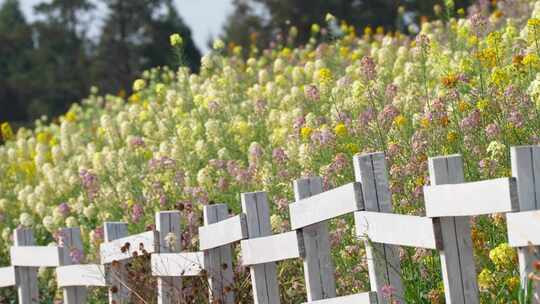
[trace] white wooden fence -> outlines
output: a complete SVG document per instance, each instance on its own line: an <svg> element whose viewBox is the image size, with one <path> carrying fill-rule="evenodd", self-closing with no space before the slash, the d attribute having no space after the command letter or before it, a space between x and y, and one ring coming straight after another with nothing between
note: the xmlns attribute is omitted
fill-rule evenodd
<svg viewBox="0 0 540 304"><path fill-rule="evenodd" d="M292 231L274 235L271 230L269 203L265 192L242 193L242 213L231 217L225 204L204 206L204 226L199 228L199 252L183 252L181 246L180 211L165 211L156 213L156 230L128 236L126 223L105 222L104 227L105 241L100 248L100 264L73 264L69 252L82 249L80 229L72 228L62 230L63 244L59 247L34 246L32 231L25 229L15 229L14 244L10 251L11 266L0 268L0 288L13 286L18 289L19 304L38 303L37 267L56 267L58 286L64 290L64 303L69 304L86 303L87 288L94 286L109 286L109 303L126 303L133 292L126 283L126 274L122 266L136 255L151 254L152 275L157 277L158 304L178 303L182 298L182 277L205 275L208 279L210 303L235 303L233 284L233 260L231 244L240 242L242 265L249 266L253 290L253 301L257 304L280 304L280 294L275 263L288 259L302 259L307 293L307 303L317 304L382 303L404 302L398 246L410 246L436 250L440 253L446 303L480 303L471 237L470 216L496 213L507 213L508 243L518 249L522 285L527 284L527 275L533 271L533 263L537 258L536 251L540 245L540 177L540 147L534 146L512 147L511 154L513 177L471 182L464 181L462 156L454 155L429 158L429 170L431 185L424 188L426 217L393 214L384 153L375 153L355 156L353 160L356 181L328 191L322 192L322 180L318 177L305 178L294 181L295 200L289 206ZM365 242L371 288L368 292L337 297L334 265L331 258L328 220L354 212L356 236ZM535 303L540 303L540 284L534 286ZM391 285L392 295L384 294Z"/></svg>

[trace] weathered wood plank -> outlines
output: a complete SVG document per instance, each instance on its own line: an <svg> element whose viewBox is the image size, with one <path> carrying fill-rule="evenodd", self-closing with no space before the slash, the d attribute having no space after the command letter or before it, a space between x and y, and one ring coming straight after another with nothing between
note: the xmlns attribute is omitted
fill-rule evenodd
<svg viewBox="0 0 540 304"><path fill-rule="evenodd" d="M82 241L80 228L76 227L72 228L66 228L60 229L59 234L58 232L60 238L59 245L63 247L63 258L62 265L69 265L82 262L79 260L74 260L74 258L78 259L82 259L84 250ZM63 289L64 304L85 304L87 300L87 288L79 286L70 286ZM101 273L104 280L104 272Z"/></svg>
<svg viewBox="0 0 540 304"><path fill-rule="evenodd" d="M241 240L242 263L246 266L269 263L295 258L299 258L304 256L304 252L302 235L296 231L292 231L275 235L245 240Z"/></svg>
<svg viewBox="0 0 540 304"><path fill-rule="evenodd" d="M246 214L246 222L248 230L248 237L251 239L268 236L272 234L270 222L270 215L266 192L252 192L250 193L243 193L241 196L243 213ZM277 279L276 264L274 262L250 266L250 271L253 290L254 304L280 304L280 298Z"/></svg>
<svg viewBox="0 0 540 304"><path fill-rule="evenodd" d="M424 186L424 192L426 207L426 216L431 217L475 216L494 213L511 212L518 210L518 202L516 180L513 178L500 178L496 179L467 183Z"/></svg>
<svg viewBox="0 0 540 304"><path fill-rule="evenodd" d="M181 227L180 225L181 215L180 211L162 211L155 214L156 227L159 237L159 248L158 252L162 253L179 253L181 250ZM174 304L181 298L182 286L182 279L179 277L157 277L158 299L158 304Z"/></svg>
<svg viewBox="0 0 540 304"><path fill-rule="evenodd" d="M14 246L10 248L11 265L15 266L32 267L56 267L61 265L61 260L63 257L63 253L62 248L54 246L24 246L20 247Z"/></svg>
<svg viewBox="0 0 540 304"><path fill-rule="evenodd" d="M153 253L157 251L158 236L156 231L147 231L147 232L125 237L101 244L100 249L101 263L104 264L112 263L114 261L120 261L133 258L134 254L143 255L143 249L149 253ZM125 244L129 244L129 248L126 248ZM122 251L124 247L126 250Z"/></svg>
<svg viewBox="0 0 540 304"><path fill-rule="evenodd" d="M38 267L19 267L18 265L15 269L19 304L39 304L39 294L37 276ZM19 228L14 230L14 246L18 247L29 246L33 246L35 242L32 231L26 228Z"/></svg>
<svg viewBox="0 0 540 304"><path fill-rule="evenodd" d="M204 257L204 252L185 252L181 253L169 253L151 254L151 267L153 276L164 277L177 277L198 276L202 274L205 268Z"/></svg>
<svg viewBox="0 0 540 304"><path fill-rule="evenodd" d="M355 213L356 235L373 242L404 246L418 247L430 249L442 249L442 241L436 233L436 229L440 228L437 223L430 218L425 217L375 212L360 211Z"/></svg>
<svg viewBox="0 0 540 304"><path fill-rule="evenodd" d="M127 275L125 267L125 261L121 261L115 265L107 264L105 267L106 278L108 283L111 288L109 288L109 303L123 303L129 300L130 296L130 290L126 287L127 281ZM104 239L105 243L109 243L119 239L125 238L128 234L126 223L118 222L104 222ZM104 260L103 253L100 252L102 261ZM124 246L123 242L120 246Z"/></svg>
<svg viewBox="0 0 540 304"><path fill-rule="evenodd" d="M330 240L327 222L321 220L325 219L325 214L333 217L341 214L346 211L359 208L362 203L360 184L355 183L329 191L334 194L322 193L322 180L319 176L295 180L294 185L295 199L298 203L290 209L291 215L296 217L296 227L303 226L298 232L302 235L305 252L303 259L304 273L308 301L332 298L336 296L335 271L330 252ZM349 203L339 206L343 202Z"/></svg>
<svg viewBox="0 0 540 304"><path fill-rule="evenodd" d="M15 268L12 266L8 267L4 267L0 268L0 288L6 287L15 286L16 283L15 278Z"/></svg>
<svg viewBox="0 0 540 304"><path fill-rule="evenodd" d="M399 252L399 247L394 245L377 243L365 241L366 253L371 289L377 292L378 303L383 304L387 304L394 303L395 300L400 301L404 298L403 285L401 279L401 270ZM385 154L381 152L377 152L362 155L358 155L353 158L353 163L356 181L361 182L363 194L363 199L366 211L386 213L392 213L392 202L387 173ZM385 289L389 286L393 287L393 292L391 296L385 295Z"/></svg>
<svg viewBox="0 0 540 304"><path fill-rule="evenodd" d="M443 281L445 288L445 295L446 303L451 304L475 304L479 303L479 295L476 270L474 259L469 217L463 216L458 217L445 217L439 218L440 224L441 237L443 244L443 250L439 250L441 262ZM463 161L460 155L449 155L451 156L429 158L429 168L430 180L432 185L464 183ZM456 197L456 193L451 193L451 196L457 200L447 203L454 206L462 197ZM465 199L470 199L465 196Z"/></svg>
<svg viewBox="0 0 540 304"><path fill-rule="evenodd" d="M517 189L519 201L519 210L522 211L536 210L540 209L540 146L520 146L511 148L511 158L512 176L516 178L517 182ZM533 263L540 258L540 246L527 246L518 249L518 255L521 284L524 289L528 284L528 275L534 271ZM540 281L533 280L533 296L536 303L540 303ZM515 231L512 237L510 237L511 230L510 225L508 228L509 238L515 238L518 231Z"/></svg>
<svg viewBox="0 0 540 304"><path fill-rule="evenodd" d="M103 287L107 286L105 274L105 270L103 265L89 264L76 264L74 265L63 266L56 268L57 281L58 287L75 287L84 286L88 287L92 286Z"/></svg>
<svg viewBox="0 0 540 304"><path fill-rule="evenodd" d="M247 228L244 214L240 214L236 216L231 217L207 226L203 226L199 227L199 250L206 250L215 248L230 244L247 238Z"/></svg>
<svg viewBox="0 0 540 304"><path fill-rule="evenodd" d="M289 205L291 224L292 230L299 229L317 223L324 221L363 209L362 189L360 183L355 182L323 192L311 196L307 196ZM309 186L306 178L295 182L295 187ZM298 192L303 192L299 188Z"/></svg>
<svg viewBox="0 0 540 304"><path fill-rule="evenodd" d="M209 292L210 297L209 302L213 303L234 304L235 300L235 296L233 291L234 283L234 278L232 260L232 255L230 243L247 238L247 228L245 220L245 214L229 218L227 204L216 204L214 205L205 206L203 210L204 226L199 228L200 245L201 249L206 247L205 254L205 269L208 276Z"/></svg>
<svg viewBox="0 0 540 304"><path fill-rule="evenodd" d="M519 247L536 246L540 245L540 210L532 210L534 211L529 211L514 213L506 213L507 222L509 245L513 247Z"/></svg>
<svg viewBox="0 0 540 304"><path fill-rule="evenodd" d="M306 304L378 304L376 292L366 292L352 295L344 296L333 298L314 301L308 302L303 303Z"/></svg>

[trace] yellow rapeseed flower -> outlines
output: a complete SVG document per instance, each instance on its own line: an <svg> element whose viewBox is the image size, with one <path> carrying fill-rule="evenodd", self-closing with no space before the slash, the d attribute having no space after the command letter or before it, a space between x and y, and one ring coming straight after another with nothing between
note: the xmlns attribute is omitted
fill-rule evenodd
<svg viewBox="0 0 540 304"><path fill-rule="evenodd" d="M465 112L471 108L470 104L467 102L463 100L462 100L458 102L458 110L463 113L464 112Z"/></svg>
<svg viewBox="0 0 540 304"><path fill-rule="evenodd" d="M476 106L481 112L485 112L488 109L489 105L489 101L485 99L480 99L482 100L477 101Z"/></svg>
<svg viewBox="0 0 540 304"><path fill-rule="evenodd" d="M530 29L534 29L540 27L540 19L538 18L532 18L528 20L527 25Z"/></svg>
<svg viewBox="0 0 540 304"><path fill-rule="evenodd" d="M322 68L317 71L317 75L316 75L318 79L321 84L328 84L332 81L333 77L332 72L327 68Z"/></svg>
<svg viewBox="0 0 540 304"><path fill-rule="evenodd" d="M313 132L312 128L308 127L302 127L300 132L303 139L305 140L309 139L312 132Z"/></svg>
<svg viewBox="0 0 540 304"><path fill-rule="evenodd" d="M397 127L401 127L400 128L404 126L406 122L406 118L402 115L401 114L397 116L394 119L394 123Z"/></svg>
<svg viewBox="0 0 540 304"><path fill-rule="evenodd" d="M7 122L5 122L1 124L0 128L0 132L2 136L2 139L5 141L12 139L14 136L13 131L9 123Z"/></svg>
<svg viewBox="0 0 540 304"><path fill-rule="evenodd" d="M451 131L447 133L447 138L448 142L452 143L453 142L457 139L458 135L457 132L453 131Z"/></svg>
<svg viewBox="0 0 540 304"><path fill-rule="evenodd" d="M520 281L519 277L513 276L506 280L506 284L509 290L516 290L520 285Z"/></svg>
<svg viewBox="0 0 540 304"><path fill-rule="evenodd" d="M517 256L514 248L510 247L508 243L502 243L493 249L489 252L489 256L490 260L494 263L497 269L505 269L513 267L515 264Z"/></svg>
<svg viewBox="0 0 540 304"><path fill-rule="evenodd" d="M535 54L534 53L530 53L526 55L525 55L522 60L522 64L528 66L535 67L539 65L540 61L539 57Z"/></svg>
<svg viewBox="0 0 540 304"><path fill-rule="evenodd" d="M181 34L175 33L170 36L170 42L171 46L175 47L180 46L183 44L183 38L179 35Z"/></svg>
<svg viewBox="0 0 540 304"><path fill-rule="evenodd" d="M142 79L138 79L134 81L133 86L133 90L136 92L143 90L146 86L146 81Z"/></svg>
<svg viewBox="0 0 540 304"><path fill-rule="evenodd" d="M340 137L345 136L348 134L348 131L345 125L346 124L340 123L334 127L334 131L336 135L336 136Z"/></svg>
<svg viewBox="0 0 540 304"><path fill-rule="evenodd" d="M424 117L420 119L420 123L421 127L426 128L428 128L430 124L430 120L428 118Z"/></svg>
<svg viewBox="0 0 540 304"><path fill-rule="evenodd" d="M36 138L39 143L48 144L50 141L51 135L49 133L45 132L38 132L36 136Z"/></svg>
<svg viewBox="0 0 540 304"><path fill-rule="evenodd" d="M354 155L354 154L358 153L360 149L359 149L358 145L353 143L350 143L346 145L346 149L352 154Z"/></svg>
<svg viewBox="0 0 540 304"><path fill-rule="evenodd" d="M481 290L487 290L493 287L493 286L495 282L495 277L493 273L493 272L486 268L482 270L478 276L478 283Z"/></svg>
<svg viewBox="0 0 540 304"><path fill-rule="evenodd" d="M77 115L72 111L68 111L65 116L65 120L69 122L75 122L77 119Z"/></svg>

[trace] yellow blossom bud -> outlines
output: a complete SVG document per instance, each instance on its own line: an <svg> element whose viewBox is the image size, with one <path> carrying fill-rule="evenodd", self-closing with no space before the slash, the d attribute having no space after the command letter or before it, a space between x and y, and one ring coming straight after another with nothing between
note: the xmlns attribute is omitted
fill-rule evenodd
<svg viewBox="0 0 540 304"><path fill-rule="evenodd" d="M170 36L170 42L171 46L175 47L180 46L183 44L183 38L179 35L181 34L175 33Z"/></svg>

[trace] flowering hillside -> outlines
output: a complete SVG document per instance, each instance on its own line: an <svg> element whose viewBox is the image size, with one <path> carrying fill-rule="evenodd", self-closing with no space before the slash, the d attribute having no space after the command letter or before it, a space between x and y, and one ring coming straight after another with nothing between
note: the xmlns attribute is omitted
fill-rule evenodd
<svg viewBox="0 0 540 304"><path fill-rule="evenodd" d="M200 74L191 74L185 67L175 71L160 67L146 72L134 84L134 94L128 97L100 96L97 90L80 104L75 104L60 120L50 124L38 121L35 130L21 129L15 135L8 124L3 124L1 130L6 143L0 147L0 263L6 265L12 230L19 225L33 228L40 244L54 242L55 232L61 227L82 226L87 252L86 260L94 260L104 233L100 226L106 220L128 221L133 232L141 232L154 222L154 211L180 209L185 217L184 248L195 248L202 207L212 201L226 202L234 213L240 212L239 192L268 190L273 209L272 224L276 232L289 230L287 204L293 200L291 181L301 176L321 175L327 189L353 180L352 156L359 152L385 151L388 158L392 193L396 213L423 214L422 186L429 184L426 157L460 152L465 159L466 179L471 180L509 175L509 146L540 143L540 23L540 1L499 1L491 11L454 12L450 6L439 21L423 23L419 35L386 34L381 30L365 29L360 37L354 28L328 16L326 26L313 25L313 40L304 47L292 49L285 42L244 60L238 47L227 47L218 41L212 52L204 57ZM518 298L519 282L515 252L506 243L504 218L500 216L474 218L473 238L477 259L483 301L487 303L508 303ZM354 240L350 219L333 221L331 237L339 292L344 294L369 289L363 244ZM402 258L408 303L444 302L437 251L403 249ZM280 266L284 303L298 303L304 296L301 268L285 263ZM40 273L51 290L55 288L49 271ZM170 40L176 48L182 43L181 37L175 36ZM295 29L291 28L288 39L294 39ZM81 253L71 254L81 260Z"/></svg>

